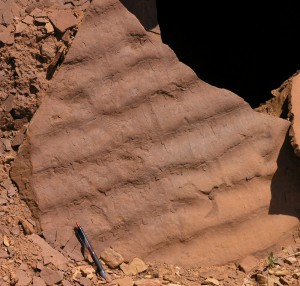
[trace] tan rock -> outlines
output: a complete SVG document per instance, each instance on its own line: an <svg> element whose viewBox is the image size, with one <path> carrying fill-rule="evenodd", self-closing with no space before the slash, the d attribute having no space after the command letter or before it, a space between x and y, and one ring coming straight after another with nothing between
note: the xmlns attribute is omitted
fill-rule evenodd
<svg viewBox="0 0 300 286"><path fill-rule="evenodd" d="M51 23L49 22L45 24L45 28L48 34L52 34L54 31L54 29Z"/></svg>
<svg viewBox="0 0 300 286"><path fill-rule="evenodd" d="M122 263L120 266L125 275L135 275L144 271L147 270L148 266L140 259L138 258L134 258L130 264Z"/></svg>
<svg viewBox="0 0 300 286"><path fill-rule="evenodd" d="M220 283L217 279L213 278L206 278L208 279L204 279L206 280L200 284L203 285L210 285L219 286L220 284Z"/></svg>
<svg viewBox="0 0 300 286"><path fill-rule="evenodd" d="M34 227L26 220L25 219L22 219L21 218L20 223L22 226L25 234L30 235L28 234L32 234L36 231L34 231Z"/></svg>
<svg viewBox="0 0 300 286"><path fill-rule="evenodd" d="M126 276L126 277L119 279L117 279L113 280L113 283L117 283L118 285L119 286L133 286L134 283L132 277Z"/></svg>
<svg viewBox="0 0 300 286"><path fill-rule="evenodd" d="M117 253L116 251L111 248L105 248L100 254L101 259L111 268L115 268L117 267L124 262L124 259L121 254Z"/></svg>
<svg viewBox="0 0 300 286"><path fill-rule="evenodd" d="M8 237L5 235L3 237L3 244L8 247L10 245Z"/></svg>
<svg viewBox="0 0 300 286"><path fill-rule="evenodd" d="M141 279L134 281L134 285L139 286L158 286L162 285L161 281L158 279Z"/></svg>
<svg viewBox="0 0 300 286"><path fill-rule="evenodd" d="M289 271L286 269L282 269L274 271L274 275L279 276L285 276L289 274Z"/></svg>

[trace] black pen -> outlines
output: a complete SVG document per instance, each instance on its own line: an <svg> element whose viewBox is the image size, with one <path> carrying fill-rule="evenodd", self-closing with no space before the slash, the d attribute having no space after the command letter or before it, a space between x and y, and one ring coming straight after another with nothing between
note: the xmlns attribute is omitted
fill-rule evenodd
<svg viewBox="0 0 300 286"><path fill-rule="evenodd" d="M77 231L79 238L83 244L87 247L91 255L94 262L95 263L100 274L106 281L107 279L107 275L102 266L101 263L98 258L89 241L82 227L77 223L76 222L77 227Z"/></svg>

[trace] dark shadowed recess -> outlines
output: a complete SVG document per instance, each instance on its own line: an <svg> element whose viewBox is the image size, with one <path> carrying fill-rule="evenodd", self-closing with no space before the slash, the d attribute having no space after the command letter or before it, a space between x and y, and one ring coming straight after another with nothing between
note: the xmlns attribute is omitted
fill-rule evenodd
<svg viewBox="0 0 300 286"><path fill-rule="evenodd" d="M300 67L300 56L298 41L300 29L299 12L299 1L274 1L264 4L260 1L180 1L156 0L158 22L160 27L163 42L171 47L181 61L191 67L201 79L215 86L228 89L242 97L254 108L272 97L271 90L278 88L282 83L296 72Z"/></svg>
<svg viewBox="0 0 300 286"><path fill-rule="evenodd" d="M270 214L284 214L294 216L300 218L300 158L295 155L292 147L290 143L290 139L288 135L280 151L279 156L277 162L278 167L272 179L271 186L271 193L272 193L269 211Z"/></svg>
<svg viewBox="0 0 300 286"><path fill-rule="evenodd" d="M157 17L156 0L120 0L121 3L133 14L134 14L146 30L148 30L152 29L156 26L158 25Z"/></svg>

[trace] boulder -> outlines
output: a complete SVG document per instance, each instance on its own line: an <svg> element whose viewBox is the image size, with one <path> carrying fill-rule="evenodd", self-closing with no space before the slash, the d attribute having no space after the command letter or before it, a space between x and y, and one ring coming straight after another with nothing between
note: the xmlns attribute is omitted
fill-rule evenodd
<svg viewBox="0 0 300 286"><path fill-rule="evenodd" d="M21 196L28 204L40 230L49 244L63 250L76 241L74 227L76 222L83 226L96 252L99 253L110 246L123 256L126 262L138 257L146 262L159 261L187 266L221 264L240 259L251 254L261 254L288 237L298 224L297 217L288 215L275 208L276 216L269 214L270 202L274 194L273 176L277 169L277 160L286 137L290 122L286 120L256 112L238 95L228 90L215 87L197 77L194 71L179 61L175 54L167 45L163 44L159 35L147 31L133 14L119 1L105 0L94 0L82 23L63 64L52 79L51 85L39 108L32 118L24 141L12 166L11 177L18 186ZM80 253L80 243L73 251Z"/></svg>

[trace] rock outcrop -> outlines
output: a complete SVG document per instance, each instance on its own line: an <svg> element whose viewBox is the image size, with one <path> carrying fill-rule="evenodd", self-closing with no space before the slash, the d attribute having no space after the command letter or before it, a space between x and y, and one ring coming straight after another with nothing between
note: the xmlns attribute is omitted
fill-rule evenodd
<svg viewBox="0 0 300 286"><path fill-rule="evenodd" d="M277 212L275 216L268 213L272 196L272 178L277 169L277 159L290 125L289 121L256 112L241 98L228 90L217 88L199 79L191 69L180 62L172 50L161 42L159 35L145 30L135 15L131 14L121 2L109 0L94 0L61 67L53 78L51 86L41 105L31 120L27 134L12 168L11 177L16 182L23 197L28 203L41 231L48 242L72 256L80 252L80 246L74 234L74 227L76 220L85 228L97 252L111 246L128 261L137 256L147 261L162 261L186 265L203 264L220 264L239 259L245 255L262 253L286 238L298 223L298 218Z"/></svg>

